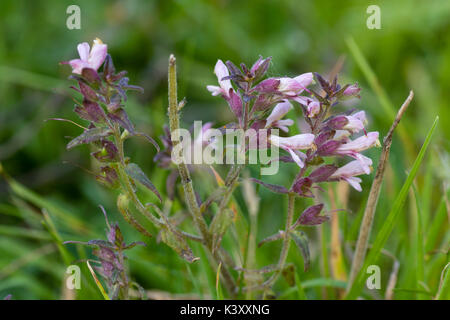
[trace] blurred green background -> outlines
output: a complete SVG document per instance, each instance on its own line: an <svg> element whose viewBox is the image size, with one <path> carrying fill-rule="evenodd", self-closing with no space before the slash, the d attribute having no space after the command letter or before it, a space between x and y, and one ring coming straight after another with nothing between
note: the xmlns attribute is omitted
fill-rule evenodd
<svg viewBox="0 0 450 320"><path fill-rule="evenodd" d="M448 243L449 239L446 196L449 176L450 98L450 0L355 1L307 1L285 0L235 1L220 0L136 1L76 1L81 9L81 30L68 30L66 8L75 1L3 0L0 4L0 160L5 171L21 184L11 189L0 179L0 298L11 292L14 299L55 299L71 296L63 290L64 262L55 244L54 234L42 226L40 208L45 207L62 240L80 240L103 237L104 223L98 204L105 206L112 220L119 221L129 242L141 238L120 216L115 208L115 194L98 185L91 175L77 167L93 168L87 146L66 151L65 144L81 130L71 124L44 120L55 117L77 120L70 97L69 68L58 63L77 57L76 44L99 37L107 44L118 70L128 70L131 83L144 87L145 94L130 93L127 110L139 129L154 137L161 135L166 118L167 92L166 62L170 53L177 55L179 77L179 96L189 100L183 115L184 126L189 127L194 120L214 121L217 126L233 120L225 101L211 96L204 86L217 83L213 71L217 58L252 65L259 55L274 57L268 74L294 76L311 70L327 75L337 64L342 63L341 82L358 82L362 88L361 101L356 107L366 110L370 121L367 129L380 131L382 138L389 128L395 113L412 88L416 95L394 139L390 162L375 221L375 230L380 227L435 117L440 116L438 128L416 181L425 234L425 287L420 285L414 270L415 201L412 197L405 207L400 221L388 243L387 249L400 261L397 298L415 298L418 293L410 290L436 292L441 271L448 260ZM156 245L153 238L146 247L129 251L132 276L145 288L179 294L200 291L211 297L208 286L215 274L201 274L202 264L189 267L164 245ZM261 206L257 239L260 240L282 228L284 199L260 189ZM357 237L360 216L372 179L364 176L363 193L350 191L349 212L340 216L343 246L352 247ZM127 144L127 152L146 172L159 189L164 192L167 173L153 165L155 149L141 140L137 139ZM318 231L310 230L313 269L307 273L298 272L302 281L330 277L328 263L319 256L329 249L329 225L319 232L325 243L320 247ZM279 245L272 244L257 250L257 266L274 263ZM376 3L381 9L381 30L368 30L366 7ZM90 278L85 278L79 298L102 298ZM309 298L332 298L337 293L313 286L306 291ZM283 172L267 180L281 184L291 177L295 168L288 165ZM67 246L71 255L83 258L89 251ZM384 263L383 286L388 280L392 262L387 259ZM301 255L291 251L289 260L301 266ZM209 192L206 184L196 183L203 197ZM235 194L244 208L241 191ZM196 278L205 289L196 289ZM377 159L378 149L368 153ZM372 295L377 298L384 295L383 290ZM288 287L280 283L280 292ZM347 271L351 262L346 260Z"/></svg>

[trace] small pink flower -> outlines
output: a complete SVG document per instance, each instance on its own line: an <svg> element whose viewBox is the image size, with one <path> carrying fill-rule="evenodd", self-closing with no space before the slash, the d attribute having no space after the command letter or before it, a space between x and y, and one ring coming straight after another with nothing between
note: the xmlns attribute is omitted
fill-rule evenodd
<svg viewBox="0 0 450 320"><path fill-rule="evenodd" d="M380 146L380 143L378 139L380 133L376 132L370 132L366 135L364 135L352 141L347 142L340 145L335 151L336 154L347 155L356 159L359 160L365 173L370 174L370 169L366 162L368 158L359 153L360 152L368 149L374 146Z"/></svg>
<svg viewBox="0 0 450 320"><path fill-rule="evenodd" d="M339 151L344 152L350 151L353 152L358 152L363 151L374 146L379 146L380 144L379 139L378 141L379 133L375 131L374 132L370 132L366 135L364 135L354 140L347 143L341 145L338 149Z"/></svg>
<svg viewBox="0 0 450 320"><path fill-rule="evenodd" d="M320 102L315 99L309 97L303 96L298 96L292 99L303 105L306 107L306 113L308 117L315 117L320 111Z"/></svg>
<svg viewBox="0 0 450 320"><path fill-rule="evenodd" d="M282 137L271 135L269 139L270 143L289 152L292 158L299 166L299 167L303 168L306 155L297 150L303 150L312 148L315 145L313 144L315 136L309 133L307 134L299 134L294 136L288 137Z"/></svg>
<svg viewBox="0 0 450 320"><path fill-rule="evenodd" d="M283 132L288 132L288 126L289 126L293 125L294 121L291 119L280 120L292 109L292 106L290 102L286 100L286 101L277 104L274 108L270 115L267 117L266 121L265 128L276 127L280 128Z"/></svg>
<svg viewBox="0 0 450 320"><path fill-rule="evenodd" d="M103 43L100 39L96 38L93 42L92 50L87 42L78 44L77 48L80 58L81 59L73 59L67 62L62 63L68 64L73 68L72 72L76 74L80 74L84 68L89 68L93 69L97 71L104 61L106 57L107 53L107 45Z"/></svg>
<svg viewBox="0 0 450 320"><path fill-rule="evenodd" d="M348 123L342 128L349 131L353 133L355 132L359 132L360 130L364 130L364 124L367 122L365 112L361 111L354 114L355 115L346 116Z"/></svg>
<svg viewBox="0 0 450 320"><path fill-rule="evenodd" d="M278 91L290 96L294 96L300 94L304 90L312 83L313 79L313 74L311 73L306 73L298 76L294 78L284 77L277 79L281 82L280 83L278 87Z"/></svg>
<svg viewBox="0 0 450 320"><path fill-rule="evenodd" d="M359 97L359 93L361 89L361 87L360 89L357 83L352 85L351 85L346 88L343 93L346 96L352 96Z"/></svg>
<svg viewBox="0 0 450 320"><path fill-rule="evenodd" d="M359 160L355 160L346 164L342 167L337 169L330 177L331 180L335 179L342 180L340 179L347 181L352 187L358 191L362 191L360 184L362 180L356 176L364 174L368 174L365 167L369 167L372 165L372 161L369 157L365 157L361 159L364 163L364 164Z"/></svg>
<svg viewBox="0 0 450 320"><path fill-rule="evenodd" d="M218 78L219 86L208 85L207 90L211 92L213 96L221 95L225 97L225 98L229 98L230 96L230 89L232 89L231 81L229 79L225 80L221 80L225 77L229 77L229 73L228 69L224 63L219 59L216 64L215 67L214 72Z"/></svg>

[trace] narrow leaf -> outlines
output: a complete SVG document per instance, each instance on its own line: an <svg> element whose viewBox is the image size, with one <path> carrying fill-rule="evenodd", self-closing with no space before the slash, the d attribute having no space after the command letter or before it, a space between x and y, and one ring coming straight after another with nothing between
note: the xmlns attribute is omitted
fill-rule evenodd
<svg viewBox="0 0 450 320"><path fill-rule="evenodd" d="M112 133L109 128L93 128L84 132L79 136L70 141L67 146L67 149L70 149L76 146L83 144L87 144L92 142L97 141L108 136Z"/></svg>
<svg viewBox="0 0 450 320"><path fill-rule="evenodd" d="M131 163L127 165L126 169L125 169L127 174L134 180L138 181L139 182L154 193L159 199L162 203L162 198L160 194L156 188L146 175L138 165L134 163Z"/></svg>
<svg viewBox="0 0 450 320"><path fill-rule="evenodd" d="M432 136L437 126L439 117L436 117L432 126L428 133L424 143L414 163L412 168L395 201L391 210L385 219L381 229L377 235L363 266L359 271L352 285L347 292L346 299L355 299L361 291L364 285L364 280L367 275L366 270L368 266L375 263L381 252L392 231L395 226L402 209L410 188L412 184L425 155L427 149L431 141Z"/></svg>
<svg viewBox="0 0 450 320"><path fill-rule="evenodd" d="M267 188L273 192L277 193L286 194L289 192L288 189L283 186L272 184L266 183L258 179L254 178L250 178L250 180L263 186Z"/></svg>
<svg viewBox="0 0 450 320"><path fill-rule="evenodd" d="M299 249L302 255L304 262L304 269L305 273L309 268L310 264L310 254L308 242L308 239L305 233L302 232L297 230L290 230L289 234Z"/></svg>

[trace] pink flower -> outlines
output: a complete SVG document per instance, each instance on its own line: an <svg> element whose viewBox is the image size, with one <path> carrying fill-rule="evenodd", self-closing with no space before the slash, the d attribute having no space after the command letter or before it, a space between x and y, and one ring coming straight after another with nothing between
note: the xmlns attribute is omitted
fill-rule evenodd
<svg viewBox="0 0 450 320"><path fill-rule="evenodd" d="M367 122L365 112L361 111L354 114L355 115L345 116L348 121L348 123L342 128L349 131L353 133L364 129L364 124Z"/></svg>
<svg viewBox="0 0 450 320"><path fill-rule="evenodd" d="M364 161L364 165L360 160L355 160L346 164L342 167L337 169L330 177L331 180L335 179L342 180L340 179L347 181L352 187L358 191L362 191L360 184L362 180L356 176L363 174L369 174L370 172L366 172L366 167L370 167L372 165L372 161L369 157L365 157L361 159Z"/></svg>
<svg viewBox="0 0 450 320"><path fill-rule="evenodd" d="M315 99L309 97L303 96L298 96L292 99L303 105L306 107L306 113L308 117L315 117L320 111L320 102Z"/></svg>
<svg viewBox="0 0 450 320"><path fill-rule="evenodd" d="M219 86L208 85L207 90L211 92L213 96L222 95L226 98L230 98L230 89L232 89L231 81L229 79L225 80L221 80L225 77L229 77L229 73L228 69L224 63L219 59L216 64L215 67L214 72L218 78Z"/></svg>
<svg viewBox="0 0 450 320"><path fill-rule="evenodd" d="M346 96L354 96L359 97L359 93L361 89L361 87L360 89L357 83L352 85L351 85L346 88L343 93Z"/></svg>
<svg viewBox="0 0 450 320"><path fill-rule="evenodd" d="M280 83L277 90L287 95L294 96L299 94L305 90L307 86L308 86L312 83L313 79L313 74L311 73L306 73L298 76L294 78L284 77L277 79L281 82Z"/></svg>
<svg viewBox="0 0 450 320"><path fill-rule="evenodd" d="M356 159L359 160L365 173L370 174L370 169L368 165L367 166L368 161L366 160L369 159L358 152L360 152L368 149L374 146L380 146L380 143L378 139L380 133L376 132L370 132L366 135L364 135L352 141L350 140L349 142L341 144L335 151L336 154L347 155Z"/></svg>
<svg viewBox="0 0 450 320"><path fill-rule="evenodd" d="M75 59L62 63L68 64L73 68L72 72L76 74L80 74L84 68L89 68L93 69L97 71L104 61L106 57L107 51L107 45L102 43L100 39L96 38L93 42L92 50L87 42L78 44L77 48L80 58L81 59Z"/></svg>
<svg viewBox="0 0 450 320"><path fill-rule="evenodd" d="M303 150L312 148L315 145L313 144L315 136L309 133L307 134L299 134L294 136L288 137L282 137L271 135L269 139L270 143L289 152L292 158L299 166L299 167L303 168L304 164L303 160L306 158L306 155L298 150Z"/></svg>
<svg viewBox="0 0 450 320"><path fill-rule="evenodd" d="M276 127L280 128L283 132L288 132L288 126L293 125L294 121L292 119L288 119L282 120L280 119L286 115L292 108L292 106L290 102L286 100L286 101L277 104L274 108L271 113L267 118L266 121L265 128Z"/></svg>

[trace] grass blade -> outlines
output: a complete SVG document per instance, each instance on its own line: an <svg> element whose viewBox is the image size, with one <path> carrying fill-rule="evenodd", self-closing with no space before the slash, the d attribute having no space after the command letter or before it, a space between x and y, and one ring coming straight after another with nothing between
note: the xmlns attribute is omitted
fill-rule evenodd
<svg viewBox="0 0 450 320"><path fill-rule="evenodd" d="M105 300L110 300L110 299L102 285L95 273L95 272L91 266L89 261L86 261L87 265L91 274L94 279L94 280L102 295Z"/></svg>
<svg viewBox="0 0 450 320"><path fill-rule="evenodd" d="M412 184L425 155L425 154L437 125L439 117L436 117L432 126L428 133L424 143L416 159L410 172L397 197L391 210L385 220L383 226L377 235L375 240L362 268L359 271L353 283L349 289L345 299L355 299L361 291L363 287L366 275L365 271L369 265L372 265L376 261L380 254L382 249L384 246L396 223L398 217L400 213Z"/></svg>

